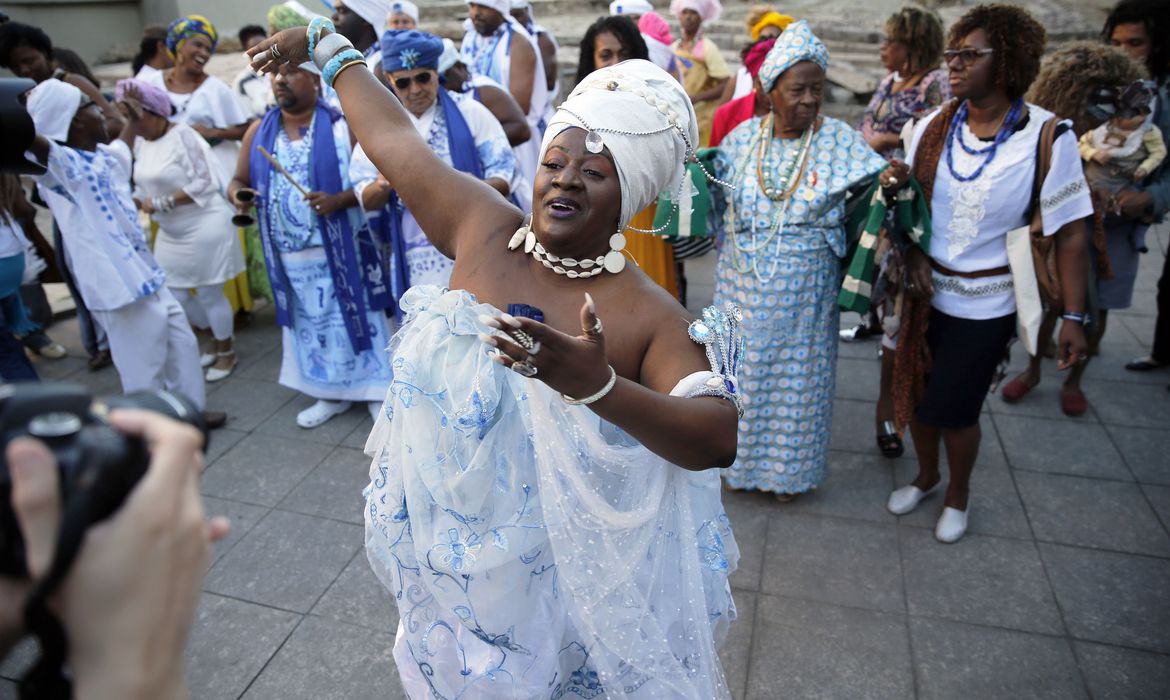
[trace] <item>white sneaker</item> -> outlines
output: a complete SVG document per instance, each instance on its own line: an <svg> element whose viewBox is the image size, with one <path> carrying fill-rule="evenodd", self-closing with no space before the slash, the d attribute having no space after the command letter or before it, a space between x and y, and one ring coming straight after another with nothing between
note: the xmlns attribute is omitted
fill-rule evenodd
<svg viewBox="0 0 1170 700"><path fill-rule="evenodd" d="M318 400L315 404L297 414L296 422L299 427L309 429L320 426L332 418L345 412L352 406L351 402L345 401Z"/></svg>
<svg viewBox="0 0 1170 700"><path fill-rule="evenodd" d="M968 520L968 512L945 506L936 526L935 533L936 539L943 543L954 543L963 537L967 528Z"/></svg>
<svg viewBox="0 0 1170 700"><path fill-rule="evenodd" d="M922 499L937 490L938 484L924 492L915 486L909 485L893 491L888 498L887 508L892 514L903 515L912 512L918 505Z"/></svg>
<svg viewBox="0 0 1170 700"><path fill-rule="evenodd" d="M200 357L200 363L201 367L205 369L209 367L216 362L216 353L202 353Z"/></svg>

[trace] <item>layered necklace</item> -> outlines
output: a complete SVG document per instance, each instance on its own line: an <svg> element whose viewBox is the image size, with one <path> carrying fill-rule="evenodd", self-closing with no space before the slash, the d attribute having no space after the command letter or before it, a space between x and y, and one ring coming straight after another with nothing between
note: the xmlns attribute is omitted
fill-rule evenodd
<svg viewBox="0 0 1170 700"><path fill-rule="evenodd" d="M580 260L569 257L560 257L547 251L539 241L531 227L531 214L514 234L508 244L508 250L515 250L523 246L524 253L531 255L545 267L555 273L572 279L593 277L605 272L616 274L624 269L626 262L623 252L627 243L625 235L620 232L614 234L609 238L610 251L604 255Z"/></svg>
<svg viewBox="0 0 1170 700"><path fill-rule="evenodd" d="M768 276L762 276L753 256L771 245L786 221L790 200L805 176L814 133L817 126L816 121L801 135L796 148L785 153L776 169L769 168L772 152L774 117L770 113L761 122L761 127L735 170L735 181L739 181L746 172L749 160L755 154L757 181L762 194L771 201L778 203L772 224L763 239L756 244L757 234L756 219L749 216L750 230L747 235L740 235L736 226L735 196L730 197L725 216L726 229L731 233L733 248L731 259L734 269L741 274L753 272L761 282L766 282L774 276L778 266L778 260L774 261Z"/></svg>
<svg viewBox="0 0 1170 700"><path fill-rule="evenodd" d="M966 144L961 133L961 127L967 123L968 111L968 102L964 100L952 119L948 133L948 141L946 151L946 163L952 177L959 182L970 182L980 177L987 166L994 160L999 146L1013 134L1022 115L1024 104L1023 99L1017 99L1011 105L992 143L981 148L973 149ZM984 160L971 174L963 175L956 171L953 160L953 153L956 142L970 156L984 156Z"/></svg>

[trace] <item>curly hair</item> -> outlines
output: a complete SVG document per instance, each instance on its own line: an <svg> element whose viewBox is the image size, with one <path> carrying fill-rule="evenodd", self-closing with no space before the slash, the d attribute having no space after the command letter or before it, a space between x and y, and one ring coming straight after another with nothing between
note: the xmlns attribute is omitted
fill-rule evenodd
<svg viewBox="0 0 1170 700"><path fill-rule="evenodd" d="M1138 23L1144 26L1151 45L1151 49L1146 61L1146 68L1155 79L1160 80L1170 75L1170 4L1163 0L1120 0L1108 16L1101 34L1102 42L1110 43L1114 30L1118 25Z"/></svg>
<svg viewBox="0 0 1170 700"><path fill-rule="evenodd" d="M582 80L596 69L594 54L596 38L599 34L609 33L615 36L624 49L628 51L631 59L639 59L648 60L649 55L647 46L637 26L627 15L604 16L594 22L588 29L581 41L578 68L575 84L579 84Z"/></svg>
<svg viewBox="0 0 1170 700"><path fill-rule="evenodd" d="M909 72L913 75L932 70L939 66L944 48L944 29L940 17L932 10L916 5L906 5L896 13L890 16L885 25L885 29L890 38L901 43L907 47L908 54Z"/></svg>
<svg viewBox="0 0 1170 700"><path fill-rule="evenodd" d="M958 47L963 39L976 29L983 29L987 34L989 47L993 49L993 71L996 86L1002 88L1009 99L1014 101L1024 95L1038 74L1046 42L1046 30L1027 11L1019 7L1000 4L987 4L974 7L960 18L950 29L948 42L951 47Z"/></svg>
<svg viewBox="0 0 1170 700"><path fill-rule="evenodd" d="M1079 136L1095 126L1087 111L1088 98L1096 88L1106 86L1123 86L1145 77L1144 67L1121 52L1095 42L1081 41L1064 46L1044 59L1038 78L1027 95L1028 101L1072 121L1074 132Z"/></svg>
<svg viewBox="0 0 1170 700"><path fill-rule="evenodd" d="M0 66L9 70L12 66L10 58L11 52L20 47L28 47L38 51L45 55L47 59L51 59L53 50L52 41L46 33L38 27L17 22L8 22L0 26Z"/></svg>

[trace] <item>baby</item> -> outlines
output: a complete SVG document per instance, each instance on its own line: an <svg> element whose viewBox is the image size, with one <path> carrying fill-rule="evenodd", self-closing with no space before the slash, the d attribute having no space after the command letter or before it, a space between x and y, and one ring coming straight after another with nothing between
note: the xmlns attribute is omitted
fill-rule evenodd
<svg viewBox="0 0 1170 700"><path fill-rule="evenodd" d="M1085 163L1085 177L1096 194L1107 201L1106 212L1118 213L1117 196L1122 191L1139 189L1140 182L1158 168L1167 155L1161 132L1151 121L1151 104L1156 92L1151 81L1139 80L1122 89L1100 115L1108 119L1102 125L1084 134L1079 141L1080 154Z"/></svg>

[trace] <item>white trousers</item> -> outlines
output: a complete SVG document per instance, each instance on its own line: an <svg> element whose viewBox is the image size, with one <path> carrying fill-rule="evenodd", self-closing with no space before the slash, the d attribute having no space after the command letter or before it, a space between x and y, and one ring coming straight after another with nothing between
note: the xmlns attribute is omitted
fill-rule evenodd
<svg viewBox="0 0 1170 700"><path fill-rule="evenodd" d="M234 330L234 320L231 306L224 293L223 283L192 288L171 288L191 323L201 329L210 328L215 339L220 341L232 339Z"/></svg>
<svg viewBox="0 0 1170 700"><path fill-rule="evenodd" d="M121 379L124 393L145 390L168 390L184 395L202 410L205 405L205 388L197 342L182 307L168 289L162 288L155 294L113 311L91 310L107 331L112 359Z"/></svg>

